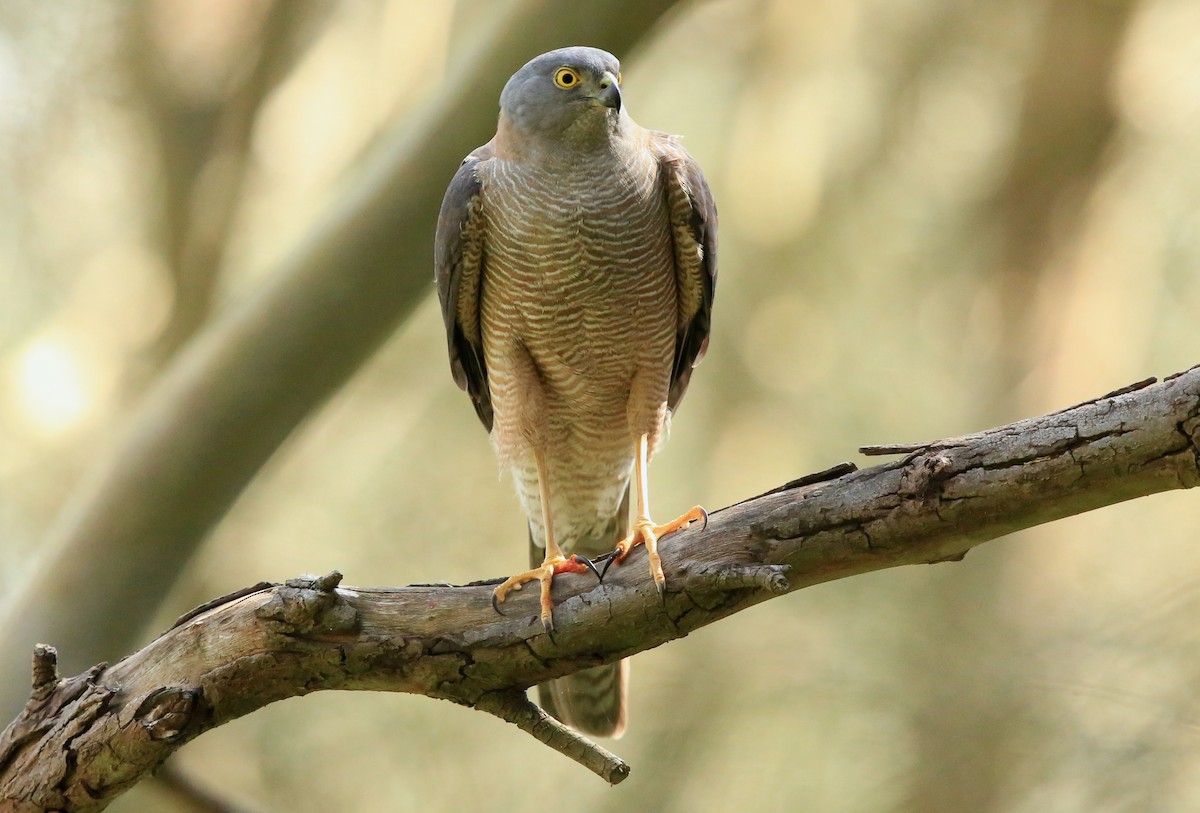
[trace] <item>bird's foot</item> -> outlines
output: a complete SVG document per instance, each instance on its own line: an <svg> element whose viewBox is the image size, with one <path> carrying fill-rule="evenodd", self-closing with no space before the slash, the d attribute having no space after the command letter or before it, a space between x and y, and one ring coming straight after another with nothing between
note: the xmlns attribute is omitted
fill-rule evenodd
<svg viewBox="0 0 1200 813"><path fill-rule="evenodd" d="M632 533L617 544L609 563L614 562L620 564L629 554L633 547L639 544L644 544L647 550L651 572L660 595L665 594L665 580L660 557L657 550L657 541L667 534L689 527L692 522L703 521L706 528L708 515L704 507L696 506L685 514L670 522L663 524L656 524L646 516L635 521Z"/></svg>
<svg viewBox="0 0 1200 813"><path fill-rule="evenodd" d="M526 582L536 581L540 582L540 617L545 630L551 634L554 630L551 591L553 577L560 573L569 572L574 573L593 572L599 581L601 575L590 560L573 553L570 557L547 557L542 565L525 572L511 576L493 590L492 603L496 613L500 613L499 603L504 602L510 592L521 589Z"/></svg>

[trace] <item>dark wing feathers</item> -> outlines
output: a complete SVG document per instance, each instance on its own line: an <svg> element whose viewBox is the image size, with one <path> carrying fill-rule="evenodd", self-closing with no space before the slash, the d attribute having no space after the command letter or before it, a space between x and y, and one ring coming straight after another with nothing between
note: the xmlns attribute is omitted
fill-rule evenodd
<svg viewBox="0 0 1200 813"><path fill-rule="evenodd" d="M490 158L490 148L485 146L476 150L464 160L447 189L439 215L435 240L435 278L445 326L452 374L456 383L470 395L479 418L487 430L492 431L493 415L479 323L484 245L481 185L477 172L480 163Z"/></svg>
<svg viewBox="0 0 1200 813"><path fill-rule="evenodd" d="M660 163L674 239L680 309L678 320L675 355L668 400L668 408L674 413L686 390L694 367L699 363L707 348L717 273L717 211L711 191L697 162L670 137L663 137Z"/></svg>

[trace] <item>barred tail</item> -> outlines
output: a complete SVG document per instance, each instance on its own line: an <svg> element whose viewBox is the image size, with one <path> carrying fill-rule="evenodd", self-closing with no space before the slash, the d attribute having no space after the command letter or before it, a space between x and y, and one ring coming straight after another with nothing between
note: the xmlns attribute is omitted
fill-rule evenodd
<svg viewBox="0 0 1200 813"><path fill-rule="evenodd" d="M627 687L629 672L628 658L618 662L583 670L538 686L540 704L550 713L564 723L581 732L593 736L620 737L625 731L627 710Z"/></svg>
<svg viewBox="0 0 1200 813"><path fill-rule="evenodd" d="M624 733L627 717L627 690L629 675L628 659L584 670L538 685L539 704L549 713L564 723L581 732L592 736L619 737ZM593 558L611 551L617 542L628 534L629 492L628 487L616 515L602 539L580 540L571 546L569 551ZM544 552L533 544L531 538L531 559L534 566L540 564Z"/></svg>

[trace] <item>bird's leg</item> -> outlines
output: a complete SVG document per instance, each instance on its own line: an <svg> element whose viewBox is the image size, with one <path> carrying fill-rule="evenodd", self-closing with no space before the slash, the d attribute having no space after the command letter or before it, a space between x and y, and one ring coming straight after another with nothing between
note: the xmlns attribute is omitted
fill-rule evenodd
<svg viewBox="0 0 1200 813"><path fill-rule="evenodd" d="M618 563L622 562L635 545L644 544L647 550L651 572L660 593L665 591L665 578L657 548L657 542L662 536L687 527L694 521L702 520L707 523L707 512L700 506L693 507L690 511L670 522L663 524L654 524L649 515L648 472L648 435L642 434L639 439L635 467L637 494L637 517L630 535L617 543L613 559Z"/></svg>
<svg viewBox="0 0 1200 813"><path fill-rule="evenodd" d="M542 453L539 448L535 452L545 543L545 555L542 565L510 577L494 589L492 600L494 608L499 612L498 604L506 599L509 592L520 589L524 583L537 580L540 584L540 617L546 632L554 631L551 591L553 577L558 573L569 572L580 573L590 570L599 580L600 575L591 561L575 554L565 557L556 540L552 522L548 470Z"/></svg>

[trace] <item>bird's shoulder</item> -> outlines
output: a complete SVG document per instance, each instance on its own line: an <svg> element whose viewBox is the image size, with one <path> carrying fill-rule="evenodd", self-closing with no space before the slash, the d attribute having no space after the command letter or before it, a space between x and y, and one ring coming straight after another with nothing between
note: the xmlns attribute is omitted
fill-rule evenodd
<svg viewBox="0 0 1200 813"><path fill-rule="evenodd" d="M681 142L681 136L662 131L646 129L643 134L647 150L662 164L678 166L696 162L695 160L685 148Z"/></svg>
<svg viewBox="0 0 1200 813"><path fill-rule="evenodd" d="M448 191L460 187L465 191L469 191L477 194L482 177L481 172L494 160L495 152L492 142L488 142L472 151L464 158L450 183Z"/></svg>
<svg viewBox="0 0 1200 813"><path fill-rule="evenodd" d="M491 142L475 149L464 158L447 187L439 213L435 254L438 266L450 258L441 256L445 251L458 248L457 243L463 230L471 221L479 206L483 184L483 174L481 170L494 159Z"/></svg>
<svg viewBox="0 0 1200 813"><path fill-rule="evenodd" d="M692 206L706 210L705 215L715 218L715 211L706 179L698 162L682 144L680 136L660 131L647 130L647 148L654 156L660 171L660 176L668 186L677 186L689 197Z"/></svg>

